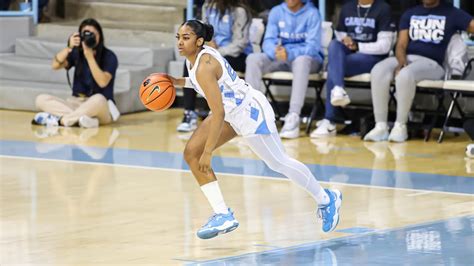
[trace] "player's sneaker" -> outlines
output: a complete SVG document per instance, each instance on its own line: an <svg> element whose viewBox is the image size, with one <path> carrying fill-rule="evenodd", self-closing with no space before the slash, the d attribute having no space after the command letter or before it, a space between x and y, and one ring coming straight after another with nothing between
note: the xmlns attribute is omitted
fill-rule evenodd
<svg viewBox="0 0 474 266"><path fill-rule="evenodd" d="M209 239L215 237L220 234L224 234L230 232L234 230L238 227L239 223L234 217L232 210L231 211L230 207L227 214L215 214L209 218L208 222L200 228L197 232L197 236L202 239Z"/></svg>
<svg viewBox="0 0 474 266"><path fill-rule="evenodd" d="M318 205L318 217L323 221L322 227L323 232L330 232L334 230L338 224L339 220L339 210L341 206L342 200L342 194L339 190L335 189L324 189L329 196L330 200L329 204L325 205Z"/></svg>
<svg viewBox="0 0 474 266"><path fill-rule="evenodd" d="M38 112L34 117L32 124L40 125L53 126L58 126L59 124L60 117L56 116L46 112Z"/></svg>
<svg viewBox="0 0 474 266"><path fill-rule="evenodd" d="M364 141L372 141L376 142L389 140L388 139L389 135L389 131L388 127L386 123L376 123L376 126L364 136Z"/></svg>
<svg viewBox="0 0 474 266"><path fill-rule="evenodd" d="M388 135L388 140L392 142L405 142L408 138L408 136L406 124L403 124L396 122L390 133L389 137Z"/></svg>
<svg viewBox="0 0 474 266"><path fill-rule="evenodd" d="M292 139L297 138L299 137L300 125L300 117L298 114L293 112L290 112L285 116L284 121L285 121L283 126L280 132L280 137L286 139Z"/></svg>
<svg viewBox="0 0 474 266"><path fill-rule="evenodd" d="M336 125L327 119L323 119L317 123L317 128L313 131L311 132L310 137L313 138L322 138L336 135Z"/></svg>
<svg viewBox="0 0 474 266"><path fill-rule="evenodd" d="M99 125L99 120L96 118L94 118L84 115L80 117L78 121L79 126L83 128L97 128Z"/></svg>
<svg viewBox="0 0 474 266"><path fill-rule="evenodd" d="M331 92L331 99L330 101L333 106L339 106L343 107L349 104L350 103L350 99L348 95L345 90L341 87L339 86L335 86Z"/></svg>
<svg viewBox="0 0 474 266"><path fill-rule="evenodd" d="M178 125L177 130L179 132L189 132L194 131L197 127L197 120L198 118L197 113L191 110L185 110L182 122Z"/></svg>

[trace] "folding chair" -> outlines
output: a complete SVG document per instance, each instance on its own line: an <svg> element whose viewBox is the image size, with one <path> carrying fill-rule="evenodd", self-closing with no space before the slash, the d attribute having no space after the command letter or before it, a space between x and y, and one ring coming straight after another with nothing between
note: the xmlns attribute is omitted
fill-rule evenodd
<svg viewBox="0 0 474 266"><path fill-rule="evenodd" d="M437 98L437 106L432 121L429 126L427 134L425 136L425 141L429 140L432 130L436 125L440 116L446 113L441 133L438 139L438 143L442 142L448 122L455 107L456 107L461 117L465 117L457 100L458 97L462 95L471 95L474 90L474 82L465 80L471 72L474 59L467 61L467 47L460 34L454 34L451 39L448 45L446 54L443 65L446 71L444 80L426 80L422 81L417 84L417 92L434 94ZM445 95L449 95L451 102L447 111L444 104ZM457 75L458 79L452 79Z"/></svg>
<svg viewBox="0 0 474 266"><path fill-rule="evenodd" d="M454 109L455 107L463 119L466 116L457 100L460 97L465 96L470 97L474 97L474 81L470 80L464 80L472 69L472 65L474 64L474 59L471 59L468 64L463 74L463 80L448 80L444 82L443 88L445 92L449 95L451 99L449 107L445 117L441 132L438 139L438 143L442 142L444 137L445 131Z"/></svg>

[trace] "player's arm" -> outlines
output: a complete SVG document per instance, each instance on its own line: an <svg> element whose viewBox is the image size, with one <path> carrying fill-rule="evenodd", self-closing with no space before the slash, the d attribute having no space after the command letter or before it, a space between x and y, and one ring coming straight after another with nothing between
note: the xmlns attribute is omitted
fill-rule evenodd
<svg viewBox="0 0 474 266"><path fill-rule="evenodd" d="M201 171L206 172L210 171L210 163L212 155L222 131L225 116L221 93L219 89L217 81L222 74L222 70L218 62L210 54L205 54L200 59L199 66L196 74L197 80L205 95L212 114L210 117L210 129L204 149L204 150L199 163Z"/></svg>
<svg viewBox="0 0 474 266"><path fill-rule="evenodd" d="M109 84L113 77L111 73L108 72L101 69L97 62L95 58L93 49L84 44L84 41L82 44L83 52L90 69L93 78L97 84L100 88L104 88Z"/></svg>
<svg viewBox="0 0 474 266"><path fill-rule="evenodd" d="M399 31L397 44L396 47L396 56L398 63L398 65L395 71L395 75L397 75L400 70L407 65L407 57L406 53L409 41L408 29L403 30Z"/></svg>
<svg viewBox="0 0 474 266"><path fill-rule="evenodd" d="M472 33L470 34L474 34L474 19L472 20L471 21L468 27L467 32Z"/></svg>
<svg viewBox="0 0 474 266"><path fill-rule="evenodd" d="M69 67L69 64L67 58L70 53L71 53L73 48L79 46L80 44L80 39L78 31L69 37L68 43L68 47L64 48L53 57L52 68L54 70L56 70Z"/></svg>
<svg viewBox="0 0 474 266"><path fill-rule="evenodd" d="M185 80L190 78L180 77L174 77L170 75L167 75L168 77L172 82L175 87L179 87L181 88L185 87L186 82L188 82Z"/></svg>
<svg viewBox="0 0 474 266"><path fill-rule="evenodd" d="M68 66L68 63L67 58L69 54L71 49L69 48L64 48L53 57L52 65L52 69L55 70L56 70L69 67Z"/></svg>

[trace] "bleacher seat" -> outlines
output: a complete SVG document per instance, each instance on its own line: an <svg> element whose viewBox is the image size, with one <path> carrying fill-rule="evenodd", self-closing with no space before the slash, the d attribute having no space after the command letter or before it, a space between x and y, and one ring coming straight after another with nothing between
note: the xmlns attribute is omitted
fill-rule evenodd
<svg viewBox="0 0 474 266"><path fill-rule="evenodd" d="M72 94L67 82L65 70L52 71L51 66L51 61L55 54L65 46L64 38L60 39L47 39L34 37L16 39L15 54L2 55L0 63L0 108L36 111L35 98L40 94L49 94L66 99ZM107 46L117 55L119 62L119 68L117 69L114 86L114 95L117 106L121 113L133 112L145 109L137 97L137 90L143 78L152 72L165 72L165 67L159 68L155 65L154 52L151 48L143 47L129 47L118 45ZM160 60L169 61L171 54L171 48L163 47L160 51ZM72 79L74 69L70 69L70 75Z"/></svg>

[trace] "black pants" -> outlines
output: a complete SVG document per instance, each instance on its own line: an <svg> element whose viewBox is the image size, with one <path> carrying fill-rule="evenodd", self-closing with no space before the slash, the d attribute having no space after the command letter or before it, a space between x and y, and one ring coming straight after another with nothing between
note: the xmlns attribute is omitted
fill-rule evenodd
<svg viewBox="0 0 474 266"><path fill-rule="evenodd" d="M0 0L0 10L3 11L9 10L10 5L11 1L12 0Z"/></svg>
<svg viewBox="0 0 474 266"><path fill-rule="evenodd" d="M183 92L183 101L184 109L187 110L195 110L197 94L195 90L191 89L184 89ZM247 55L243 53L238 56L239 57L226 56L224 57L229 63L235 71L241 72L245 72L246 63L245 65L245 63ZM188 77L189 75L186 66L184 68L184 77Z"/></svg>
<svg viewBox="0 0 474 266"><path fill-rule="evenodd" d="M469 119L464 122L464 127L465 131L469 136L472 139L470 140L474 140L474 119Z"/></svg>

